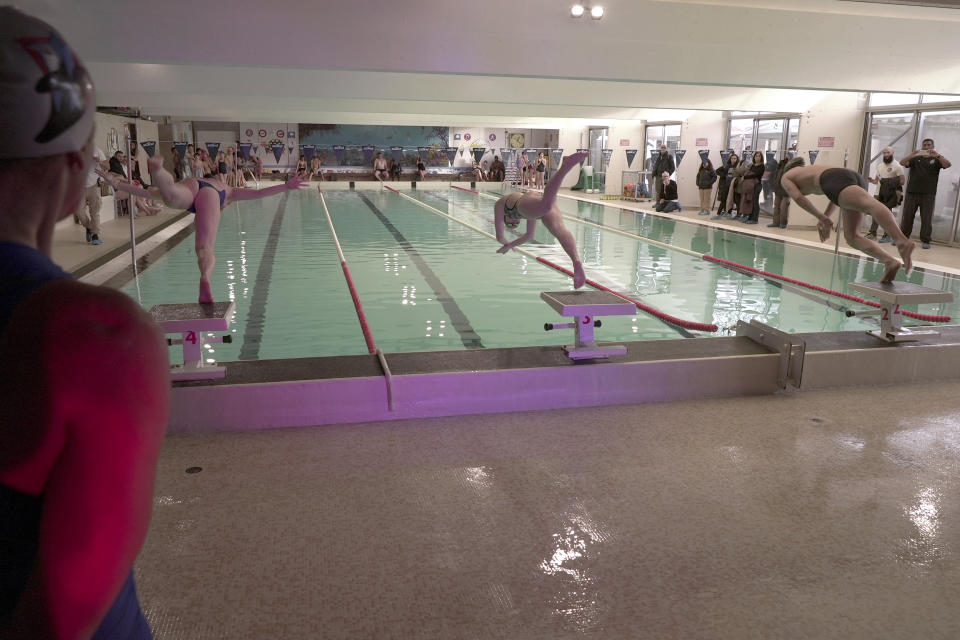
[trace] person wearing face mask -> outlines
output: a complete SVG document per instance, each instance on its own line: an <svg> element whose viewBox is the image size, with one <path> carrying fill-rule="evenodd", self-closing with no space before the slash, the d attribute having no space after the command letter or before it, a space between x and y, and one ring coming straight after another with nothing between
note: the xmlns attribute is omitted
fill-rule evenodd
<svg viewBox="0 0 960 640"><path fill-rule="evenodd" d="M874 177L868 179L871 183L880 185L876 199L892 210L899 205L902 197L902 190L905 183L905 173L900 163L895 160L893 148L888 146L882 150L882 158L876 165ZM879 223L874 219L866 238L875 239ZM891 242L889 235L884 232L881 242L887 243Z"/></svg>
<svg viewBox="0 0 960 640"><path fill-rule="evenodd" d="M902 210L901 230L907 237L911 236L916 212L919 207L921 220L921 229L920 236L923 249L929 249L932 235L932 220L938 182L939 172L953 165L934 149L934 141L928 138L923 140L921 149L913 152L900 161L901 166L911 169Z"/></svg>
<svg viewBox="0 0 960 640"><path fill-rule="evenodd" d="M696 178L696 182L700 196L700 205L699 216L709 215L711 206L711 197L713 184L717 181L717 172L708 158L704 158L698 171Z"/></svg>

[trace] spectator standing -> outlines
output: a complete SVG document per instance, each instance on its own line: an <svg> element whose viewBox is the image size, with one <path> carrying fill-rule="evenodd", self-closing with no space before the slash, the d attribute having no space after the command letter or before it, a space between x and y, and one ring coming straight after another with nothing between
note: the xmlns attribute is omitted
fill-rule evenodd
<svg viewBox="0 0 960 640"><path fill-rule="evenodd" d="M739 164L739 157L735 154L731 154L726 163L717 170L719 180L717 202L718 200L718 208L717 215L712 219L718 219L728 216L732 217L732 212L734 196L733 184L734 180L734 172Z"/></svg>
<svg viewBox="0 0 960 640"><path fill-rule="evenodd" d="M91 167L86 180L83 197L75 214L86 230L86 242L95 245L101 245L102 241L99 236L100 232L101 180ZM95 147L92 152L93 160L93 166L99 166L105 170L109 167L106 157L100 149Z"/></svg>
<svg viewBox="0 0 960 640"><path fill-rule="evenodd" d="M660 195L662 183L662 174L672 175L676 171L676 166L673 157L669 154L667 146L661 143L660 150L660 154L653 166L652 172L655 177L655 192Z"/></svg>
<svg viewBox="0 0 960 640"><path fill-rule="evenodd" d="M713 184L717 181L718 175L708 157L702 161L696 177L696 183L699 190L700 198L700 208L699 215L709 215L711 207L711 197Z"/></svg>
<svg viewBox="0 0 960 640"><path fill-rule="evenodd" d="M902 165L894 159L894 149L889 146L883 149L881 158L875 168L874 177L868 178L871 183L879 185L876 199L892 210L900 204L903 199L903 188L906 176ZM876 239L876 233L880 224L873 218L870 229L866 237L872 239ZM891 243L890 236L885 231L880 242Z"/></svg>
<svg viewBox="0 0 960 640"><path fill-rule="evenodd" d="M940 171L953 165L934 149L934 140L928 138L922 141L922 148L911 153L899 163L910 170L902 211L901 230L908 239L912 232L917 209L919 208L921 221L920 237L923 249L929 249L932 237L932 222Z"/></svg>

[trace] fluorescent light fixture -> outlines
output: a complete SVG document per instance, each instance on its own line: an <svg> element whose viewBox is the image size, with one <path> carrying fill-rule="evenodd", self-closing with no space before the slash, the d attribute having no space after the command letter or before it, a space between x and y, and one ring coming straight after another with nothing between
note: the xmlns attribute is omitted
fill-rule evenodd
<svg viewBox="0 0 960 640"><path fill-rule="evenodd" d="M574 4L571 9L571 16L575 18L579 18L583 15L585 10L583 5L579 4Z"/></svg>
<svg viewBox="0 0 960 640"><path fill-rule="evenodd" d="M591 15L592 19L601 19L604 13L604 9L600 6L596 6L591 9Z"/></svg>

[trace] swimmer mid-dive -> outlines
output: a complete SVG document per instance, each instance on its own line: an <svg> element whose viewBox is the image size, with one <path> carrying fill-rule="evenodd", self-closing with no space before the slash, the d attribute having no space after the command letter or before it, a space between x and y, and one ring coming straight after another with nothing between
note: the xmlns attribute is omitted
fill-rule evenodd
<svg viewBox="0 0 960 640"><path fill-rule="evenodd" d="M176 183L173 175L163 168L163 158L156 154L148 162L155 185L147 188L121 182L120 176L97 170L98 174L116 190L124 191L137 196L162 199L169 207L187 210L195 214L195 246L200 274L199 303L213 303L213 298L210 280L215 264L214 250L221 210L228 204L235 201L259 199L289 190L298 189L304 182L304 177L297 175L293 176L284 184L258 190L230 187L216 177L198 178L186 178Z"/></svg>
<svg viewBox="0 0 960 640"><path fill-rule="evenodd" d="M819 219L818 230L822 241L827 240L834 225L830 217L834 208L838 207L843 210L843 233L847 244L882 262L886 268L881 283L891 283L902 265L899 260L884 251L878 243L865 237L859 230L864 214L871 215L892 238L902 259L906 274L912 269L912 253L916 245L906 237L900 229L890 209L868 194L866 178L846 168L814 166L805 167L803 158L797 157L787 163L782 172L781 185L791 198L801 207ZM830 202L824 213L820 212L805 195L820 194L827 196Z"/></svg>
<svg viewBox="0 0 960 640"><path fill-rule="evenodd" d="M547 229L554 235L573 262L574 272L574 288L581 288L585 281L585 275L580 259L573 234L564 225L562 215L556 204L557 193L564 177L587 156L587 151L563 157L562 164L546 185L542 194L530 193L512 193L502 197L494 204L496 237L504 245L498 249L498 253L505 253L532 238L536 228L537 220L542 220ZM507 242L504 230L506 226L517 227L522 218L527 220L526 232L515 240Z"/></svg>

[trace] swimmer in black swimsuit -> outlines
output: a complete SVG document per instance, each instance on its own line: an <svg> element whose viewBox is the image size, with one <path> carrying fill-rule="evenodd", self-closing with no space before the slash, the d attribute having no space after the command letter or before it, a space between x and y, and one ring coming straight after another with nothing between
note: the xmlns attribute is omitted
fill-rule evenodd
<svg viewBox="0 0 960 640"><path fill-rule="evenodd" d="M834 208L839 207L845 212L842 217L844 237L849 245L884 263L886 269L881 282L892 282L901 265L908 274L912 268L912 253L916 245L906 237L900 229L890 209L868 194L866 180L860 175L848 169L833 167L805 167L803 158L797 157L786 164L781 175L781 186L798 205L819 219L818 230L822 241L826 240L834 226L830 217ZM892 238L903 261L902 265L897 259L885 252L878 243L866 237L859 231L864 214L872 216ZM820 194L826 195L830 203L824 213L820 212L805 195Z"/></svg>
<svg viewBox="0 0 960 640"><path fill-rule="evenodd" d="M581 288L585 281L585 274L581 263L574 236L564 225L562 215L556 205L556 196L563 178L587 156L586 151L565 157L560 167L545 187L543 194L531 193L512 193L502 197L494 204L496 237L503 245L498 249L498 253L506 253L518 245L532 239L536 228L537 220L542 220L547 229L556 237L565 251L572 260L574 269L574 288ZM527 228L523 235L512 241L506 241L505 228L518 225L522 218L527 219Z"/></svg>

